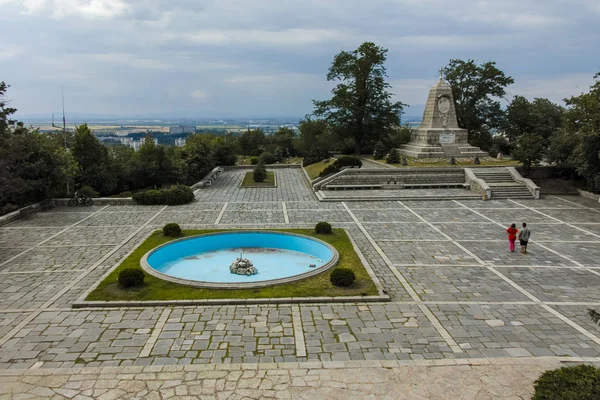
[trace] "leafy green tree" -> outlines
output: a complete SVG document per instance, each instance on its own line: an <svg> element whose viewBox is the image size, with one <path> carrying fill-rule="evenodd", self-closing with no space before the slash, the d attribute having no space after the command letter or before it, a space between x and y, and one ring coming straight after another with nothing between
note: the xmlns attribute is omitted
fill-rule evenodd
<svg viewBox="0 0 600 400"><path fill-rule="evenodd" d="M307 116L305 120L300 121L299 126L300 135L299 136L298 149L302 155L305 155L313 149L318 150L326 155L328 151L333 149L333 136L330 128L325 120L319 119L311 119Z"/></svg>
<svg viewBox="0 0 600 400"><path fill-rule="evenodd" d="M381 135L400 125L400 118L403 111L404 104L400 102L392 102L392 93L388 91L390 85L385 81L386 75L385 65L387 50L370 42L365 42L353 51L343 51L336 55L327 75L327 81L340 81L332 91L332 99L322 101L314 100L314 114L325 119L336 131L343 138L350 138L354 140L355 154L360 154L363 146L370 142L376 142Z"/></svg>
<svg viewBox="0 0 600 400"><path fill-rule="evenodd" d="M79 166L79 175L76 182L81 186L87 185L92 187L103 195L111 194L117 186L116 177L112 174L111 161L107 147L100 143L97 138L93 135L86 123L75 128L75 135L72 153Z"/></svg>
<svg viewBox="0 0 600 400"><path fill-rule="evenodd" d="M291 129L286 127L282 127L269 137L271 143L276 146L275 152L279 149L280 154L282 157L295 156L295 149L294 145L297 135L295 131Z"/></svg>
<svg viewBox="0 0 600 400"><path fill-rule="evenodd" d="M230 134L223 136L215 136L212 141L212 146L214 147L214 151L216 163L221 166L226 166L235 165L237 158L237 138Z"/></svg>
<svg viewBox="0 0 600 400"><path fill-rule="evenodd" d="M10 86L5 83L4 81L0 81L0 138L4 136L8 130L10 126L15 125L17 121L9 118L13 114L17 111L15 108L8 107L8 101L5 97L7 91Z"/></svg>
<svg viewBox="0 0 600 400"><path fill-rule="evenodd" d="M202 134L194 134L187 137L185 146L183 148L182 153L182 157L184 165L183 169L185 181L189 184L193 184L203 178L208 172L215 167L216 161L212 145L210 136Z"/></svg>
<svg viewBox="0 0 600 400"><path fill-rule="evenodd" d="M504 116L499 99L506 95L506 87L514 83L514 79L505 75L503 71L497 68L495 62L490 61L479 65L472 59L465 61L457 59L452 59L442 72L444 77L451 86L456 107L456 112L459 126L468 130L470 144L478 146L486 150L491 146L492 139L490 130L501 128Z"/></svg>
<svg viewBox="0 0 600 400"><path fill-rule="evenodd" d="M524 171L525 175L528 176L531 166L540 162L543 158L545 150L543 137L535 134L524 134L517 139L512 150L512 156L523 163Z"/></svg>
<svg viewBox="0 0 600 400"><path fill-rule="evenodd" d="M258 156L264 150L264 146L266 142L265 134L260 128L255 130L248 130L241 135L238 140L239 146L241 151L243 155Z"/></svg>
<svg viewBox="0 0 600 400"><path fill-rule="evenodd" d="M144 187L151 187L160 188L166 184L175 183L179 180L176 171L176 167L173 158L174 153L169 151L165 146L160 145L156 145L154 139L151 135L147 135L143 143L140 147L138 154L137 177L138 182L142 182Z"/></svg>
<svg viewBox="0 0 600 400"><path fill-rule="evenodd" d="M506 109L506 118L504 131L510 145L514 143L519 136L526 134L534 134L542 137L544 141L544 145L547 145L550 137L560 129L562 125L563 115L563 108L555 104L544 98L537 98L532 102L521 96L516 96Z"/></svg>

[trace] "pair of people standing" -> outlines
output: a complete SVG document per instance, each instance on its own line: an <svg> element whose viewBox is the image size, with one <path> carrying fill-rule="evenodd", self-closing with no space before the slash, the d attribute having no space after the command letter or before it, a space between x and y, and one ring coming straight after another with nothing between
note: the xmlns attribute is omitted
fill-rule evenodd
<svg viewBox="0 0 600 400"><path fill-rule="evenodd" d="M521 254L527 254L527 247L530 235L530 232L528 228L526 223L522 224L523 228L520 232L516 227L516 224L513 223L506 231L508 236L509 244L509 248L510 252L515 252L515 242L517 238L517 233L520 241L521 249Z"/></svg>

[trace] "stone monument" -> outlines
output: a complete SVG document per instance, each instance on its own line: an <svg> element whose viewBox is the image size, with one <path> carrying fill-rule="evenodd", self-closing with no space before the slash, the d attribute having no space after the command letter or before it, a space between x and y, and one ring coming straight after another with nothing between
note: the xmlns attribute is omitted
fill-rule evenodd
<svg viewBox="0 0 600 400"><path fill-rule="evenodd" d="M467 143L468 134L466 129L462 129L458 126L454 101L450 85L440 77L439 81L431 88L420 127L412 131L411 141L407 144L400 147L399 154L419 158L435 158L488 156L488 154Z"/></svg>

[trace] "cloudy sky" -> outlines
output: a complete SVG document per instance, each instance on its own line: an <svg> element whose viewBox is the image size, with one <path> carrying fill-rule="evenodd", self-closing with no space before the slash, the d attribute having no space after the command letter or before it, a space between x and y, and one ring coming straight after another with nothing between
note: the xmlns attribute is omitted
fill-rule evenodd
<svg viewBox="0 0 600 400"><path fill-rule="evenodd" d="M600 66L600 1L596 0L359 0L0 0L0 79L11 85L8 96L21 115L60 112L60 91L63 84L67 109L71 114L156 115L199 117L301 116L312 111L311 99L325 99L332 87L324 78L334 55L341 50L352 50L368 39L389 49L387 68L390 82L398 99L413 106L406 115L420 114L429 88L437 78L437 70L452 58L493 60L517 82L508 91L530 97L547 97L557 102L568 96L587 90Z"/></svg>

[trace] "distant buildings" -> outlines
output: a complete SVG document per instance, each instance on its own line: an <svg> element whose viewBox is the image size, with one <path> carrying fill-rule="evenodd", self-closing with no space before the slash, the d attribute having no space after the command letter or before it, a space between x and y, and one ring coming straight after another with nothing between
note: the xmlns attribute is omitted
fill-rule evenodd
<svg viewBox="0 0 600 400"><path fill-rule="evenodd" d="M139 151L140 146L144 143L145 139L145 138L138 139L124 138L120 138L120 142L124 145L132 148L136 151ZM157 144L158 146L158 139L154 138L153 140L156 146Z"/></svg>
<svg viewBox="0 0 600 400"><path fill-rule="evenodd" d="M176 138L174 141L174 146L179 147L181 147L185 146L186 142L186 139L184 138Z"/></svg>
<svg viewBox="0 0 600 400"><path fill-rule="evenodd" d="M181 126L174 127L170 127L169 132L169 134L176 134L195 133L196 131L196 126L185 126L181 125Z"/></svg>

